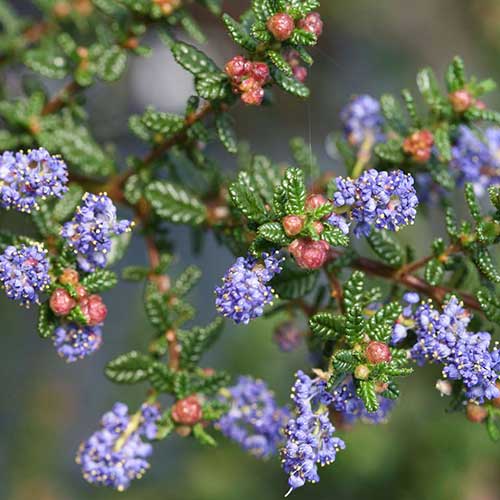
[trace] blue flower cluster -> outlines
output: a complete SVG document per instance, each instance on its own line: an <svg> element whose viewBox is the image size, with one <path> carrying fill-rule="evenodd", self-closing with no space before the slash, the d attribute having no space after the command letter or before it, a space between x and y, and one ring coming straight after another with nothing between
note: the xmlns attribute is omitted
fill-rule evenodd
<svg viewBox="0 0 500 500"><path fill-rule="evenodd" d="M357 237L370 234L372 227L394 231L399 230L401 226L412 224L415 219L418 200L414 186L414 181L412 176L399 170L389 172L370 169L357 179L338 177L336 181L337 190L334 194L333 202L336 207L347 211L346 215L356 222L354 232Z"/></svg>
<svg viewBox="0 0 500 500"><path fill-rule="evenodd" d="M19 301L24 305L29 305L38 302L39 294L49 287L51 280L49 274L49 261L47 257L47 252L41 244L35 244L30 246L22 245L18 247L12 246L8 246L2 255L0 255L0 282L6 293L9 298Z"/></svg>
<svg viewBox="0 0 500 500"><path fill-rule="evenodd" d="M358 420L370 423L377 424L387 421L388 416L394 405L394 401L390 399L378 396L379 407L377 411L373 412L368 412L362 400L357 396L353 380L351 379L343 383L333 391L333 399L332 408L340 414L342 423L351 424Z"/></svg>
<svg viewBox="0 0 500 500"><path fill-rule="evenodd" d="M250 320L262 315L264 306L271 303L274 298L274 290L267 283L277 274L281 272L281 264L284 258L279 256L279 251L269 254L263 252L261 260L249 255L245 258L240 256L223 277L223 285L215 289L217 311L224 316L232 319L238 324L248 324Z"/></svg>
<svg viewBox="0 0 500 500"><path fill-rule="evenodd" d="M317 378L313 379L301 371L297 371L296 377L291 396L295 406L296 415L290 419L285 431L287 438L286 446L281 450L282 464L284 470L289 476L288 482L290 487L288 494L308 482L319 482L318 465L323 466L331 463L335 460L337 452L345 448L345 443L339 438L334 436L335 429L330 420L328 407L333 401L333 397L326 389L326 382Z"/></svg>
<svg viewBox="0 0 500 500"><path fill-rule="evenodd" d="M86 357L98 350L102 343L102 332L100 326L83 326L72 323L57 326L54 332L53 337L53 342L58 354L69 363Z"/></svg>
<svg viewBox="0 0 500 500"><path fill-rule="evenodd" d="M451 165L458 173L459 177L459 181L472 182L474 183L479 193L492 184L496 184L500 182L500 128L489 128L484 131L484 142L480 136L468 127L463 125L459 127L457 140L455 144L452 148L452 158Z"/></svg>
<svg viewBox="0 0 500 500"><path fill-rule="evenodd" d="M466 389L466 397L479 403L483 403L485 399L492 399L500 396L500 391L496 386L500 364L500 352L496 346L490 351L491 335L486 332L473 333L467 330L470 320L470 315L459 300L453 296L444 305L441 313L432 307L431 303L424 303L417 310L415 314L415 331L417 338L417 342L411 350L412 357L421 365L428 361L440 363L444 365L442 373L445 378L462 381Z"/></svg>
<svg viewBox="0 0 500 500"><path fill-rule="evenodd" d="M384 140L383 127L384 121L379 102L369 95L360 95L353 98L341 111L340 116L346 138L353 146L360 146L367 137L371 135L374 141L379 142Z"/></svg>
<svg viewBox="0 0 500 500"><path fill-rule="evenodd" d="M66 164L61 159L50 155L43 147L26 153L20 152L15 153L6 151L0 155L0 207L29 213L33 210L38 208L37 199L44 199L51 196L61 197L67 189L68 175Z"/></svg>
<svg viewBox="0 0 500 500"><path fill-rule="evenodd" d="M107 257L112 245L112 236L121 234L131 230L133 224L127 220L117 220L116 209L111 199L104 193L98 195L86 193L72 220L64 224L62 231L62 236L77 254L77 261L79 266L83 271L90 272L96 269L106 267Z"/></svg>
<svg viewBox="0 0 500 500"><path fill-rule="evenodd" d="M284 407L279 407L274 398L274 394L268 388L265 382L241 375L235 385L227 389L221 396L221 401L230 405L228 412L216 423L216 427L227 437L237 442L247 451L260 458L266 458L276 453L278 447L284 437L282 431L289 417L289 411Z"/></svg>
<svg viewBox="0 0 500 500"><path fill-rule="evenodd" d="M152 453L152 445L142 439L155 439L157 431L157 422L160 417L160 412L157 406L146 404L142 405L141 410L138 414L129 417L127 405L120 403L116 403L111 410L103 416L100 423L101 427L86 441L81 444L77 453L76 462L81 465L84 478L90 483L102 486L112 487L120 491L126 490L133 479L140 478L149 467L147 459Z"/></svg>

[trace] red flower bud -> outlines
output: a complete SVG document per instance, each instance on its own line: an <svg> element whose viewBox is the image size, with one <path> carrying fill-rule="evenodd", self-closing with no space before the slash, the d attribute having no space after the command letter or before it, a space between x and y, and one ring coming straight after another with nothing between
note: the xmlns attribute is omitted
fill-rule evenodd
<svg viewBox="0 0 500 500"><path fill-rule="evenodd" d="M80 300L87 296L88 294L85 287L82 285L78 284L75 286L75 290L77 295L77 299Z"/></svg>
<svg viewBox="0 0 500 500"><path fill-rule="evenodd" d="M102 298L98 295L92 295L83 298L79 303L80 308L89 326L94 326L103 323L107 315L107 309L106 305L102 302Z"/></svg>
<svg viewBox="0 0 500 500"><path fill-rule="evenodd" d="M64 316L68 315L75 306L76 302L65 289L58 288L50 295L49 305L54 314L58 316Z"/></svg>
<svg viewBox="0 0 500 500"><path fill-rule="evenodd" d="M176 402L172 407L171 412L173 420L178 424L189 425L193 425L199 422L202 417L202 408L197 396L192 395Z"/></svg>
<svg viewBox="0 0 500 500"><path fill-rule="evenodd" d="M289 39L295 27L295 24L293 19L289 14L285 13L277 13L268 19L267 23L267 27L277 41L284 41Z"/></svg>
<svg viewBox="0 0 500 500"><path fill-rule="evenodd" d="M389 362L392 358L391 354L390 349L387 344L379 341L370 341L367 346L365 350L365 355L368 362L372 364L376 364L384 362Z"/></svg>
<svg viewBox="0 0 500 500"><path fill-rule="evenodd" d="M261 87L257 87L242 93L241 98L244 103L250 105L259 105L262 103L264 96L264 91Z"/></svg>
<svg viewBox="0 0 500 500"><path fill-rule="evenodd" d="M448 97L451 104L454 110L459 113L463 112L470 108L474 102L473 96L466 90L462 89L463 90L458 90L449 94Z"/></svg>
<svg viewBox="0 0 500 500"><path fill-rule="evenodd" d="M250 63L242 56L239 55L234 57L226 64L225 69L226 74L234 81L239 82L247 75L250 68Z"/></svg>
<svg viewBox="0 0 500 500"><path fill-rule="evenodd" d="M314 221L312 224L312 226L316 233L319 235L323 232L324 228L324 225L319 221Z"/></svg>
<svg viewBox="0 0 500 500"><path fill-rule="evenodd" d="M301 232L304 226L304 217L296 215L288 215L282 218L282 223L283 227L286 234L291 237L295 236Z"/></svg>
<svg viewBox="0 0 500 500"><path fill-rule="evenodd" d="M466 409L466 416L468 420L474 423L481 423L487 418L488 414L488 410L483 406L473 403L468 403Z"/></svg>
<svg viewBox="0 0 500 500"><path fill-rule="evenodd" d="M434 139L432 133L428 130L424 130L413 132L413 134L405 139L403 143L403 148L404 152L412 157L415 162L424 163L430 159L432 151L432 147L434 143Z"/></svg>
<svg viewBox="0 0 500 500"><path fill-rule="evenodd" d="M478 109L483 110L487 108L486 104L482 101L478 99L476 99L474 103L474 106Z"/></svg>
<svg viewBox="0 0 500 500"><path fill-rule="evenodd" d="M324 205L328 203L328 200L324 195L320 194L311 194L306 198L305 205L305 209L311 211Z"/></svg>
<svg viewBox="0 0 500 500"><path fill-rule="evenodd" d="M294 257L298 266L307 269L317 269L323 266L327 259L329 248L329 244L323 240L315 241L308 239L297 239L290 244L288 248L289 251Z"/></svg>
<svg viewBox="0 0 500 500"><path fill-rule="evenodd" d="M251 65L250 74L259 84L264 85L268 81L269 77L269 68L267 64L262 62L253 62Z"/></svg>
<svg viewBox="0 0 500 500"><path fill-rule="evenodd" d="M66 285L70 284L72 285L76 285L79 281L79 275L77 271L73 269L69 268L68 268L63 271L63 272L59 278L60 283Z"/></svg>
<svg viewBox="0 0 500 500"><path fill-rule="evenodd" d="M323 22L319 13L315 12L312 12L298 22L298 26L302 29L311 33L318 37L322 34L323 28Z"/></svg>
<svg viewBox="0 0 500 500"><path fill-rule="evenodd" d="M297 66L293 68L293 74L296 80L300 82L304 82L307 78L308 74L308 69L302 66Z"/></svg>

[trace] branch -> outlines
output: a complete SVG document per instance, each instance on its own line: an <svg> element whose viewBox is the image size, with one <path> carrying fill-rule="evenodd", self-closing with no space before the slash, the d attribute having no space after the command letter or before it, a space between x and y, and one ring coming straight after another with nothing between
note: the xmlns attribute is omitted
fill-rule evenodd
<svg viewBox="0 0 500 500"><path fill-rule="evenodd" d="M42 110L41 115L44 116L55 113L64 107L72 96L83 88L75 81L70 81L54 96L47 102Z"/></svg>

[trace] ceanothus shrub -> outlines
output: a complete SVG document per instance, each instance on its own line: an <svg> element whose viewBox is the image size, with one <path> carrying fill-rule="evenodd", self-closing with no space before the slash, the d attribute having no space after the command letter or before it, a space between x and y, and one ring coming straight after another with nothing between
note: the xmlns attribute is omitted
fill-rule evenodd
<svg viewBox="0 0 500 500"><path fill-rule="evenodd" d="M137 410L117 402L75 450L85 481L123 491L149 469L154 447L173 432L211 447L223 435L257 458L279 457L288 482L285 492L319 481L322 467L333 463L339 453L349 454L349 433L336 434L360 420L374 424L386 423L400 395L398 381L429 362L440 366L441 375L435 386L450 402L450 408L485 426L492 439L500 439L500 352L492 334L500 322L499 275L490 251L500 241L500 114L488 108L480 98L495 88L494 82L466 76L462 60L456 57L448 67L443 88L429 68L418 72L417 84L424 105L419 110L412 94L405 89L401 101L388 93L377 99L365 94L351 97L340 114L342 130L333 137L347 175L335 176L327 164L321 170L303 138L291 139L295 165L284 169L263 155L244 155L228 175L210 157L204 145L216 136L232 155L240 148L232 123L231 107L240 101L250 106L271 105L273 92L283 91L305 100L308 96L307 77L313 61L307 49L317 43L324 29L318 0L255 0L239 20L223 13L219 0L198 0L216 16L220 16L236 45L233 56L221 67L192 45L179 41L171 27L179 24L199 43L204 38L183 0L100 0L75 3L63 1L43 3L49 23L14 23L7 10L1 11L0 64L23 65L31 71L22 95L13 97L2 81L0 148L0 209L21 212L37 231L0 232L0 283L4 293L16 304L38 309L38 335L52 341L56 353L68 363L92 363L92 355L106 340L108 310L101 295L120 280L112 268L125 253L132 234L144 240L150 264L125 267L120 278L144 285L144 307L150 323L151 344L147 352L135 351L119 354L106 365L106 377L118 384L143 384L145 401ZM93 139L82 104L86 91L97 80L111 83L121 77L131 56L144 57L151 51L142 41L149 31L158 31L179 65L193 75L196 93L187 100L185 114L164 113L151 107L129 119L130 131L150 148L144 157L130 156L123 166ZM202 356L218 338L225 322L245 325L261 316L285 315L272 338L285 353L306 342L311 353L295 376L288 405L278 400L267 383L243 373L234 381L224 372L203 366ZM197 313L186 297L201 275L192 265L175 278L167 273L176 248L164 229L170 224L188 225L198 239L209 232L236 257L206 303L215 316L210 325L183 327ZM425 214L429 204L441 210L446 232L430 243L429 255L419 256L405 242L418 213ZM459 222L451 203L452 195L465 199L470 216ZM51 98L44 87L46 79L66 81ZM176 180L178 167L189 173L181 186ZM464 274L475 275L466 288ZM129 218L118 215L124 207Z"/></svg>

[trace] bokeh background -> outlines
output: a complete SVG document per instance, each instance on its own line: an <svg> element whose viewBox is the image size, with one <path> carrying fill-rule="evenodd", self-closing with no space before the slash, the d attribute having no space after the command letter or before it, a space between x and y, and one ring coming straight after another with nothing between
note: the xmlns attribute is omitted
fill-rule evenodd
<svg viewBox="0 0 500 500"><path fill-rule="evenodd" d="M221 438L218 449L201 449L196 442L174 436L156 446L150 472L123 494L87 486L73 460L79 441L93 432L101 415L118 399L134 406L140 403L144 388L115 387L102 376L106 362L123 351L145 347L151 333L142 311L142 291L139 285L122 283L104 296L110 311L105 327L105 344L94 357L66 366L56 355L50 343L39 340L34 329L35 315L0 297L0 499L13 500L111 500L120 497L125 500L264 500L281 498L288 488L277 459L261 463ZM309 140L323 167L342 173L342 166L327 156L324 143L328 132L339 127L338 111L352 93L398 92L402 87L413 88L417 69L430 64L440 75L455 53L464 56L468 71L500 80L500 2L496 0L421 0L417 2L394 0L324 0L321 11L326 27L318 47L313 50L316 62L309 76L312 97L307 103L278 93L276 106L265 109L236 108L238 134L248 139L254 151L281 161L289 161L288 140L298 134ZM292 498L303 499L491 500L500 499L500 445L489 442L484 429L467 422L462 415L445 413L446 403L433 388L439 370L429 367L403 383L401 399L388 424L376 427L359 424L352 430L340 432L348 446L333 465L321 471L321 483L294 492ZM127 116L150 104L164 111L180 111L193 89L191 76L175 65L167 49L151 36L154 53L150 59L135 59L119 84L97 86L86 94L94 134L101 142L116 142L120 158L144 150L127 130ZM286 402L294 371L308 363L305 347L292 354L282 354L272 341L273 322L260 319L248 327L227 326L219 343L205 360L205 365L265 378L282 403ZM194 262L204 270L203 280L191 298L200 307L199 322L213 318L212 290L233 258L209 237L201 256L192 255L188 231L175 227L171 233L181 256L175 263L176 270ZM236 50L221 26L199 8L194 10L210 41L205 50L221 65ZM415 227L400 236L424 252L441 226L440 219L420 217ZM141 241L134 241L122 266L146 262ZM235 160L214 144L212 154L222 160L227 171L235 171ZM227 0L225 9L236 16L246 7L247 0ZM22 71L19 67L4 75L15 93ZM19 12L38 14L28 0L11 0ZM500 98L498 93L487 102L498 109ZM0 214L0 224L11 224Z"/></svg>

